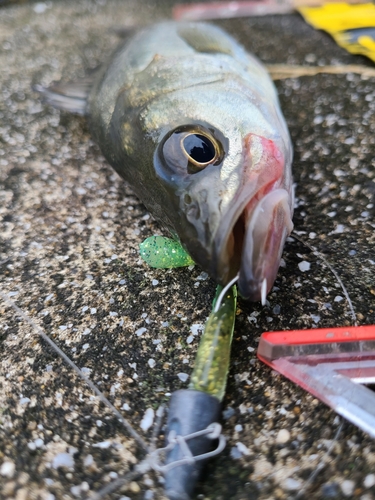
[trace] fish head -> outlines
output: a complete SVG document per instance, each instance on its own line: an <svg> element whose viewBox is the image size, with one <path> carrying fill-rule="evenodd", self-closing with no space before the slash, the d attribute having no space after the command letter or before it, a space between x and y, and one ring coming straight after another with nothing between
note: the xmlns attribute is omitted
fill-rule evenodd
<svg viewBox="0 0 375 500"><path fill-rule="evenodd" d="M191 104L191 98L183 104L183 95L179 95L174 106L174 127L161 127L153 160L153 167L157 178L163 185L174 205L168 207L168 222L184 246L196 262L218 282L224 285L237 275L239 290L243 297L251 301L264 300L276 278L285 241L292 229L293 194L291 172L291 148L289 136L283 121L276 115L274 128L268 126L256 108L250 109L248 99L241 103L241 97L216 94L214 102L208 91L206 96L201 95L201 108ZM164 102L164 106L170 110L170 102ZM234 111L227 104L232 101ZM247 108L247 113L237 112Z"/></svg>
<svg viewBox="0 0 375 500"><path fill-rule="evenodd" d="M153 215L176 236L198 265L220 284L224 285L239 274L238 289L242 296L251 301L264 300L274 282L280 262L285 239L292 229L292 189L291 162L292 150L288 132L278 106L271 106L267 103L253 103L249 96L236 91L231 92L219 85L214 84L176 90L149 99L138 108L126 113L135 99L124 94L116 106L112 121L111 153L117 148L116 158L109 158L119 173L129 180L136 193Z"/></svg>

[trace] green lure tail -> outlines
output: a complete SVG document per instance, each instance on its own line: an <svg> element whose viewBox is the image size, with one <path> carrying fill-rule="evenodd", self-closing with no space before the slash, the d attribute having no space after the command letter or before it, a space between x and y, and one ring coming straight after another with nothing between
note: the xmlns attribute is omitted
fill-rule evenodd
<svg viewBox="0 0 375 500"><path fill-rule="evenodd" d="M236 286L232 286L224 296L221 306L217 312L211 312L208 320L199 346L189 388L207 393L215 397L221 401L224 396L229 368L231 345L233 335L235 319L237 296L237 290ZM223 287L218 286L214 302L214 308L217 299Z"/></svg>
<svg viewBox="0 0 375 500"><path fill-rule="evenodd" d="M161 236L151 236L143 241L140 245L140 256L150 267L163 269L167 268L184 267L195 264L190 256L177 240Z"/></svg>

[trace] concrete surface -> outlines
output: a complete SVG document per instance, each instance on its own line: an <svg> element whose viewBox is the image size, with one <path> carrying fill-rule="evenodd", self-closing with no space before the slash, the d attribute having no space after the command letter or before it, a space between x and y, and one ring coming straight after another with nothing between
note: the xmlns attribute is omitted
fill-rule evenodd
<svg viewBox="0 0 375 500"><path fill-rule="evenodd" d="M1 218L0 251L1 288L50 335L80 367L88 369L91 378L149 442L153 429L144 432L139 427L146 410L167 402L169 393L186 385L180 379L190 374L200 335L195 335L208 315L215 286L198 268L167 271L149 270L138 258L138 245L145 237L161 231L128 187L112 172L91 140L84 120L43 107L31 85L79 77L105 59L119 42L111 30L114 26L143 24L169 16L172 3L128 1L88 1L19 5L0 8L0 212ZM224 453L209 465L197 490L198 499L294 499L303 486L307 486L306 499L375 499L375 442L346 421L329 457L325 456L340 422L334 413L307 393L261 364L254 356L261 331L351 324L347 304L333 275L302 244L290 241L286 246L283 266L266 307L239 302L228 388L224 403L223 426L228 443ZM95 491L129 469L144 455L109 411L93 397L91 392L11 309L0 301L1 370L0 375L0 498L47 500L78 498ZM374 138L375 79L349 74L287 79L276 83L295 146L294 174L296 183L297 205L294 221L297 233L325 254L346 284L360 324L375 323L375 300L374 201L375 195ZM348 55L323 33L313 31L296 15L255 19L232 20L219 23L267 63L307 64L369 64L364 59ZM111 494L110 498L158 500L163 498L160 480L152 473ZM324 466L310 486L304 483L320 463ZM308 260L311 268L303 273L297 265Z"/></svg>

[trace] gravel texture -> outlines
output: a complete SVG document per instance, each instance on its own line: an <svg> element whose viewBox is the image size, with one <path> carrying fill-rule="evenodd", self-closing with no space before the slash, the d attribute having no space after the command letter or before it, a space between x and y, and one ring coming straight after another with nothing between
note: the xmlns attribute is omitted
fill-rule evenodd
<svg viewBox="0 0 375 500"><path fill-rule="evenodd" d="M162 232L124 182L108 166L90 137L85 120L44 107L31 86L80 77L103 61L119 43L112 27L141 25L170 16L171 3L124 1L86 0L15 5L0 8L0 278L1 288L82 368L149 443L159 405L167 403L170 393L185 386L192 369L201 329L210 311L215 285L198 267L168 271L148 269L139 259L138 246L145 237ZM266 307L239 302L227 394L224 401L223 430L228 442L225 451L208 466L196 492L199 499L294 499L302 488L308 488L302 499L375 499L375 442L346 421L329 457L325 456L341 420L323 404L258 361L254 355L262 331L352 324L341 288L322 262L298 241L287 242L283 264ZM48 500L78 498L96 491L126 471L143 457L142 451L109 410L99 403L92 393L19 316L0 301L0 498ZM375 324L375 207L374 129L375 81L354 74L293 78L276 82L295 147L296 214L295 232L326 255L347 286L360 324ZM369 64L362 58L344 53L325 33L313 31L296 15L233 20L219 23L267 63L319 65L334 64ZM163 498L160 479L152 473L130 482L126 487L112 494L110 498L158 500ZM312 484L305 483L317 466L322 467Z"/></svg>

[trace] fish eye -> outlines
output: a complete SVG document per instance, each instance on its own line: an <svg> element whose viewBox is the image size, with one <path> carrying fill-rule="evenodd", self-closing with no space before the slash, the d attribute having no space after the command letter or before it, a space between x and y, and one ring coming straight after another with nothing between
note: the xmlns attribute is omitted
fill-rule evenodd
<svg viewBox="0 0 375 500"><path fill-rule="evenodd" d="M222 162L224 155L224 150L220 141L215 137L213 132L200 125L187 125L176 128L168 134L160 146L159 154L164 165L178 172L185 174L194 174L201 171L210 165L218 165Z"/></svg>
<svg viewBox="0 0 375 500"><path fill-rule="evenodd" d="M188 158L196 167L200 169L213 162L217 157L218 152L216 148L214 143L206 136L201 134L191 133L182 138L181 145L184 151Z"/></svg>

